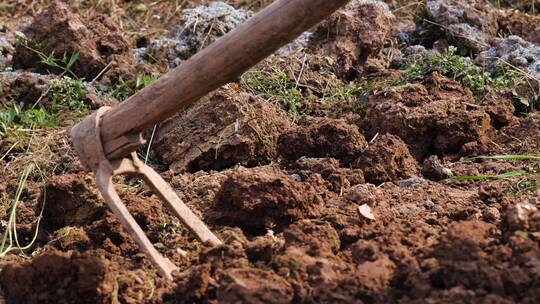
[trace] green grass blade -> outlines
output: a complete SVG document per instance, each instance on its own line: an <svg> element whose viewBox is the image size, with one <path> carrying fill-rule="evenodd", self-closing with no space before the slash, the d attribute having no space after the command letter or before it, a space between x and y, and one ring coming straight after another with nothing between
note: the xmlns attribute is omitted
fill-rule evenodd
<svg viewBox="0 0 540 304"><path fill-rule="evenodd" d="M534 155L494 155L492 156L482 156L471 158L474 159L479 159L498 160L525 160L536 161L540 161L540 156Z"/></svg>
<svg viewBox="0 0 540 304"><path fill-rule="evenodd" d="M495 179L500 179L514 177L523 175L529 173L525 170L517 170L519 171L515 171L504 173L497 175L471 175L455 176L448 179L452 180L477 181Z"/></svg>

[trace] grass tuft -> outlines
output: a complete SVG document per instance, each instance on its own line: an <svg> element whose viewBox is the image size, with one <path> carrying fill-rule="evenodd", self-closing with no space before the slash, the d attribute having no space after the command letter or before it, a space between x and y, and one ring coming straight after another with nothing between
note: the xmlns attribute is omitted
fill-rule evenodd
<svg viewBox="0 0 540 304"><path fill-rule="evenodd" d="M35 232L30 242L26 245L22 246L19 241L17 231L17 222L16 218L17 214L17 209L20 202L21 196L29 176L35 168L34 164L32 162L23 172L19 180L14 198L10 210L8 220L5 231L2 234L2 241L0 245L0 258L4 257L9 253L13 251L19 251L24 252L32 247L36 240L39 232L39 228L45 204L45 202L43 202L40 214L37 220Z"/></svg>
<svg viewBox="0 0 540 304"><path fill-rule="evenodd" d="M403 73L403 77L394 83L394 85L402 85L422 78L431 73L436 71L447 77L460 82L465 87L469 89L477 99L480 99L488 88L492 88L497 92L505 91L508 87L527 86L527 76L521 72L501 62L497 66L497 70L494 75L473 64L466 58L457 54L457 48L451 46L441 55L432 55L407 61L402 67ZM512 93L514 102L529 106L535 100L530 100L529 94L524 94L513 90Z"/></svg>

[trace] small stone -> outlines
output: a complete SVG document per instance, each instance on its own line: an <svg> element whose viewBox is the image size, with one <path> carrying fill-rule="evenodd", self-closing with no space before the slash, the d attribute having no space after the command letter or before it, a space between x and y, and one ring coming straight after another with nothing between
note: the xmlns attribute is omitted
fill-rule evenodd
<svg viewBox="0 0 540 304"><path fill-rule="evenodd" d="M477 53L488 48L490 39L496 35L498 28L496 11L493 6L488 3L482 3L488 1L457 1L435 0L426 0L426 9L427 17L440 25L448 39Z"/></svg>
<svg viewBox="0 0 540 304"><path fill-rule="evenodd" d="M414 186L415 184L419 184L425 182L425 179L418 177L413 177L403 180L399 181L399 187L402 188L408 188Z"/></svg>
<svg viewBox="0 0 540 304"><path fill-rule="evenodd" d="M293 181L297 182L301 182L302 181L302 177L298 174L292 174L290 175L293 180Z"/></svg>
<svg viewBox="0 0 540 304"><path fill-rule="evenodd" d="M475 61L478 64L486 68L487 71L491 73L496 73L498 64L502 61L507 63L513 67L518 68L531 75L537 78L540 78L540 46L536 44L525 41L521 37L512 35L506 38L498 38L494 39L489 49L479 54Z"/></svg>
<svg viewBox="0 0 540 304"><path fill-rule="evenodd" d="M435 203L433 201L429 200L424 203L424 207L427 209L431 209L435 207Z"/></svg>
<svg viewBox="0 0 540 304"><path fill-rule="evenodd" d="M347 199L359 205L363 205L366 204L370 206L374 206L380 201L383 194L381 190L378 189L375 185L371 184L360 184L352 187L347 194Z"/></svg>
<svg viewBox="0 0 540 304"><path fill-rule="evenodd" d="M436 155L432 155L424 160L423 164L422 173L426 177L437 181L452 177L454 173L450 169L444 166L440 160Z"/></svg>

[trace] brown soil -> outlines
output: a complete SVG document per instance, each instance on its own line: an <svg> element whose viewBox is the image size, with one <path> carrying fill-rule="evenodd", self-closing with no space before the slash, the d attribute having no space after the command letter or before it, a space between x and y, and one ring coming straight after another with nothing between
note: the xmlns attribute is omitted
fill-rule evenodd
<svg viewBox="0 0 540 304"><path fill-rule="evenodd" d="M499 131L496 141L501 152L524 153L526 154L531 153L533 154L540 149L540 128L539 130L540 122L540 116L535 113L535 114L517 119L514 123L507 126Z"/></svg>
<svg viewBox="0 0 540 304"><path fill-rule="evenodd" d="M498 19L499 27L499 31L508 34L513 35L517 35L533 43L540 44L540 16L536 15L537 16L511 10L504 10L500 15Z"/></svg>
<svg viewBox="0 0 540 304"><path fill-rule="evenodd" d="M214 216L216 220L229 226L236 226L248 229L260 229L269 228L281 230L285 226L299 219L316 217L320 215L319 209L323 203L322 199L315 188L309 182L297 182L290 176L279 170L272 167L261 167L252 169L239 168L225 181L216 196L216 212Z"/></svg>
<svg viewBox="0 0 540 304"><path fill-rule="evenodd" d="M362 64L371 56L377 56L382 49L391 32L393 19L392 13L373 2L365 1L353 1L344 8L331 16L328 20L323 22L316 28L314 33L310 39L309 47L312 51L331 58L335 69L335 74L341 78L347 80L352 80L358 75Z"/></svg>
<svg viewBox="0 0 540 304"><path fill-rule="evenodd" d="M31 73L24 72L13 79L5 79L5 87L1 89L3 90L2 94L10 99L18 101L21 108L25 108L33 106L36 101L44 94L50 84L51 77L45 77L41 78Z"/></svg>
<svg viewBox="0 0 540 304"><path fill-rule="evenodd" d="M348 124L342 121L336 120L323 119L310 126L302 126L291 129L280 135L278 142L278 149L281 156L287 160L294 161L303 156L310 157L330 157L335 158L346 164L350 163L367 147L367 142L356 126Z"/></svg>
<svg viewBox="0 0 540 304"><path fill-rule="evenodd" d="M173 172L194 172L200 170L222 170L238 164L249 166L268 163L276 157L276 150L277 138L283 131L291 126L291 122L284 112L273 105L246 93L235 92L231 87L219 90L195 105L183 114L166 122L161 126L157 135L154 147L161 162L168 166Z"/></svg>
<svg viewBox="0 0 540 304"><path fill-rule="evenodd" d="M330 184L329 188L333 191L338 193L342 193L347 190L352 186L364 183L364 174L362 170L358 169L345 168L341 167L338 160L331 158L310 158L302 157L296 161L292 167L297 170L301 178L307 180L311 174L320 174L322 178Z"/></svg>
<svg viewBox="0 0 540 304"><path fill-rule="evenodd" d="M84 173L79 174L61 175L52 177L48 182L44 192L44 200L45 204L44 215L46 229L51 232L63 227L77 225L84 226L103 216L105 209L104 203L94 185L92 177Z"/></svg>
<svg viewBox="0 0 540 304"><path fill-rule="evenodd" d="M354 163L354 166L363 170L366 181L371 183L378 184L390 181L396 181L418 175L418 164L409 151L406 144L398 137L393 135L385 134L377 137Z"/></svg>
<svg viewBox="0 0 540 304"><path fill-rule="evenodd" d="M132 66L134 57L130 43L126 40L116 24L109 19L102 15L97 15L91 18L86 18L72 12L69 7L60 2L54 2L33 19L32 23L23 30L28 45L17 44L13 58L13 64L16 69L28 69L43 73L51 72L59 74L65 71L44 64L35 50L42 52L46 56L54 52L56 58L61 58L65 54L69 60L73 53L78 53L78 60L71 70L79 77L83 77L90 81L100 74L107 67L104 78L115 80L119 78L129 79L133 71Z"/></svg>
<svg viewBox="0 0 540 304"><path fill-rule="evenodd" d="M231 268L226 271L221 279L220 283L221 287L217 291L217 295L221 303L287 303L292 301L293 297L293 291L291 286L286 280L270 270L263 270L255 268Z"/></svg>
<svg viewBox="0 0 540 304"><path fill-rule="evenodd" d="M461 85L438 74L434 73L421 83L415 83L397 87L377 95L370 100L367 114L362 124L362 128L368 137L373 137L377 134L389 133L400 137L409 147L413 156L419 160L429 154L457 154L465 144L483 139L490 128L491 119L484 107L477 105L471 94L465 91Z"/></svg>
<svg viewBox="0 0 540 304"><path fill-rule="evenodd" d="M106 259L88 254L72 253L50 252L23 264L9 264L3 269L0 279L6 288L7 295L11 303L110 303L110 295L113 291L115 278L110 266L110 262Z"/></svg>
<svg viewBox="0 0 540 304"><path fill-rule="evenodd" d="M380 2L357 0L317 28L308 48L286 56L277 54L256 68L274 76L279 68L303 97L302 116L283 112L274 92L258 96L241 80L217 91L182 114L160 125L153 141L149 161L187 204L225 244L213 248L200 243L177 218L173 217L143 183L131 178L115 179L120 196L157 249L180 268L172 283L160 278L155 268L99 197L91 174L85 174L69 142L69 128L75 121L60 114L58 128L0 129L0 225L4 234L21 174L31 163L35 166L19 198L16 228L20 245L28 244L37 230L36 242L26 251L15 250L0 258L0 302L15 303L457 303L538 303L540 296L540 164L532 161L473 158L480 155L540 154L540 118L534 101L525 116L512 95L513 84L503 93L489 90L475 97L458 82L434 73L396 87L404 71L388 68L387 61L404 49L390 36L402 31L427 30L412 14L398 30ZM78 12L77 16L63 8L41 14L35 24L46 24L46 18L60 18L53 28L44 26L27 33L28 38L59 40L82 51L99 49L99 40L124 35L134 41L118 39L117 47L128 49L110 57L86 57L88 69L133 51L139 37L151 37L167 31L161 28L176 17L184 6L197 6L208 1L184 1L178 12L175 1L102 1L64 1ZM0 112L12 104L31 106L47 84L25 72L8 84L0 81ZM9 25L2 30L12 37L25 16L35 15L48 1L7 1L7 10L0 8L0 21ZM468 8L458 20L479 28L492 25L491 15L479 1L445 1ZM506 24L499 20L500 31L532 32L531 18ZM425 9L423 4L389 0L398 17L406 16L410 7ZM95 13L106 12L120 25L105 32ZM230 1L238 6L259 9L270 1ZM155 24L160 28L134 28L135 24ZM439 38L440 31L429 30L423 34ZM6 18L6 11L12 13L17 22ZM522 175L502 178L509 171ZM82 32L72 32L74 23ZM453 41L438 41L441 47Z"/></svg>

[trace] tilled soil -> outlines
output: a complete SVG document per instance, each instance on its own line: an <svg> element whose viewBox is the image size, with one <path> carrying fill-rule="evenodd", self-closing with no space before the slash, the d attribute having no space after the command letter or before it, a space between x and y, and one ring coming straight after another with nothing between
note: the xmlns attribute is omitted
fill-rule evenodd
<svg viewBox="0 0 540 304"><path fill-rule="evenodd" d="M0 282L6 303L536 303L540 302L540 169L535 157L515 157L540 154L540 117L534 103L524 115L512 89L498 90L488 88L478 97L457 76L454 80L436 70L403 82L405 71L393 67L404 47L399 41L421 39L425 52L434 52L442 44L459 45L471 59L486 48L455 35L465 28L475 31L485 28L480 41L488 44L503 33L518 35L534 46L538 41L535 29L537 16L528 5L515 6L519 11L500 10L486 1L428 1L419 9L428 19L449 28L443 33L422 20L401 19L406 7L417 7L406 1L355 0L314 29L305 46L273 56L255 68L272 74L273 86L254 85L245 77L214 92L183 112L160 124L145 136L152 142L148 159L182 199L225 243L214 248L200 243L141 181L126 177L116 179L118 193L156 248L180 268L170 283L161 277L105 204L94 183L94 174L85 172L70 146L68 131L75 121L72 115L59 116L60 125L21 133L0 132L0 224L4 238L21 172L31 163L40 168L28 177L17 206L16 234L23 245L36 238L30 249L13 251L0 258ZM145 48L145 53L164 38L173 51L183 50L182 39L198 39L205 36L194 27L182 37L156 37L150 31L137 40L112 18L108 18L67 1L49 6L40 3L33 22L18 29L26 35L27 47L19 44L0 54L20 74L0 83L0 110L17 104L24 111L41 98L45 109L54 109L55 99L44 93L63 71L48 67L29 48L44 47L43 51L78 52L79 60L73 72L91 82L92 92L81 97L89 109L118 102L103 93L103 88L118 88L137 78L137 71L157 71L168 65L170 57L141 62L135 54ZM181 24L195 13L205 25L216 8L234 12L236 7L257 10L271 1L229 1L186 12ZM305 115L298 115L271 94L295 100L316 100ZM151 1L121 2L118 9L126 9L123 19L138 10L155 12ZM218 16L222 31L231 30L235 15ZM4 30L0 25L0 43L4 32L14 46L13 20ZM537 59L532 51L523 66L534 66ZM211 30L211 42L225 33ZM187 1L185 5L195 7L207 1ZM515 156L504 159L485 158L489 155ZM432 41L434 35L447 36L443 41ZM202 41L192 40L190 50Z"/></svg>

